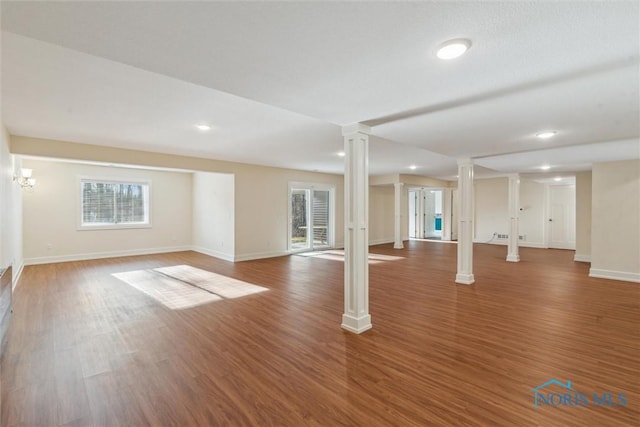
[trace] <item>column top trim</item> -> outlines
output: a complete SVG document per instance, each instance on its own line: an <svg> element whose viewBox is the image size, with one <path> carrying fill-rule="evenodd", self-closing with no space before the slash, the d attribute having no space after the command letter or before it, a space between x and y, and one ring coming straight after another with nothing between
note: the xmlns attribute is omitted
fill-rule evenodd
<svg viewBox="0 0 640 427"><path fill-rule="evenodd" d="M371 134L371 127L368 126L360 123L356 123L354 124L346 125L342 127L342 135L345 136L356 133L363 133L369 135Z"/></svg>
<svg viewBox="0 0 640 427"><path fill-rule="evenodd" d="M472 166L474 164L472 159L470 158L461 158L457 159L457 164L460 166L464 166L468 165Z"/></svg>

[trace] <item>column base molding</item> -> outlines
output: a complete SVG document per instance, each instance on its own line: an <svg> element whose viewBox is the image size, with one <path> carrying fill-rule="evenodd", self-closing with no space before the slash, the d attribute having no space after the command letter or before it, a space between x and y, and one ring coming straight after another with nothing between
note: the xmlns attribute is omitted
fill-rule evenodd
<svg viewBox="0 0 640 427"><path fill-rule="evenodd" d="M506 261L511 262L519 262L520 260L520 259L519 255L514 255L510 254L506 257Z"/></svg>
<svg viewBox="0 0 640 427"><path fill-rule="evenodd" d="M356 318L346 314L343 314L341 327L346 330L353 333L359 334L368 330L372 328L371 316L368 314L359 318Z"/></svg>
<svg viewBox="0 0 640 427"><path fill-rule="evenodd" d="M472 274L465 274L457 273L455 282L459 284L471 285L475 282L474 275Z"/></svg>
<svg viewBox="0 0 640 427"><path fill-rule="evenodd" d="M404 249L404 247L403 243L398 243L394 244L394 249Z"/></svg>

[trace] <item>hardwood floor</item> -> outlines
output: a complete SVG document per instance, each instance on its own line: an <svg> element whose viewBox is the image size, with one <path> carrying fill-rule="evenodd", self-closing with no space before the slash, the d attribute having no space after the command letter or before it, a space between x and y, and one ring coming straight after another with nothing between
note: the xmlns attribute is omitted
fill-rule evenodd
<svg viewBox="0 0 640 427"><path fill-rule="evenodd" d="M374 329L358 336L341 330L343 271L340 255L294 256L232 264L192 252L32 266L26 267L15 295L15 308L2 358L2 426L142 426L146 425L257 426L418 426L640 425L640 284L587 278L588 264L572 262L573 251L521 249L521 263L506 263L504 246L475 245L475 285L454 285L456 245L433 242L409 242L405 250L394 250L390 244L372 247L370 278L370 309ZM162 267L186 264L268 289L237 298L225 298L183 309L171 309L120 279ZM551 379L566 383L588 398L588 406L534 406L533 388ZM596 406L592 395L612 392L614 401L623 392L627 406ZM169 292L188 286L159 275ZM554 384L548 388L562 399L563 389ZM185 302L182 292L171 298Z"/></svg>

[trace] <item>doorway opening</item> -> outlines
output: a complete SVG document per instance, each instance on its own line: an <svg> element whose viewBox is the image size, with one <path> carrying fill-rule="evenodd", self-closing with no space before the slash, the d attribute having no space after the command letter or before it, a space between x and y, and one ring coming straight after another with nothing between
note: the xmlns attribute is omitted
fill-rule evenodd
<svg viewBox="0 0 640 427"><path fill-rule="evenodd" d="M446 188L410 188L408 194L408 215L409 237L416 239L423 239L448 241L457 240L457 202L456 198L457 190Z"/></svg>

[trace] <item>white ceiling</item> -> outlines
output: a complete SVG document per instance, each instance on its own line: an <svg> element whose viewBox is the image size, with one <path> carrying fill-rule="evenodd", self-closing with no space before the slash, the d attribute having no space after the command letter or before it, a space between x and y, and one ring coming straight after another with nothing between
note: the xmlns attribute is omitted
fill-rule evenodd
<svg viewBox="0 0 640 427"><path fill-rule="evenodd" d="M340 125L362 122L373 126L370 167L373 174L410 173L454 179L457 157L476 157L479 176L513 172L532 173L544 162L563 172L589 169L594 161L640 158L640 6L635 2L207 2L2 2L3 119L10 133L335 173L342 173ZM445 39L469 37L473 44L467 55L446 63L435 58L435 48ZM558 136L544 142L535 137L536 131L554 128ZM192 127L199 122L209 122L216 128L206 134Z"/></svg>

